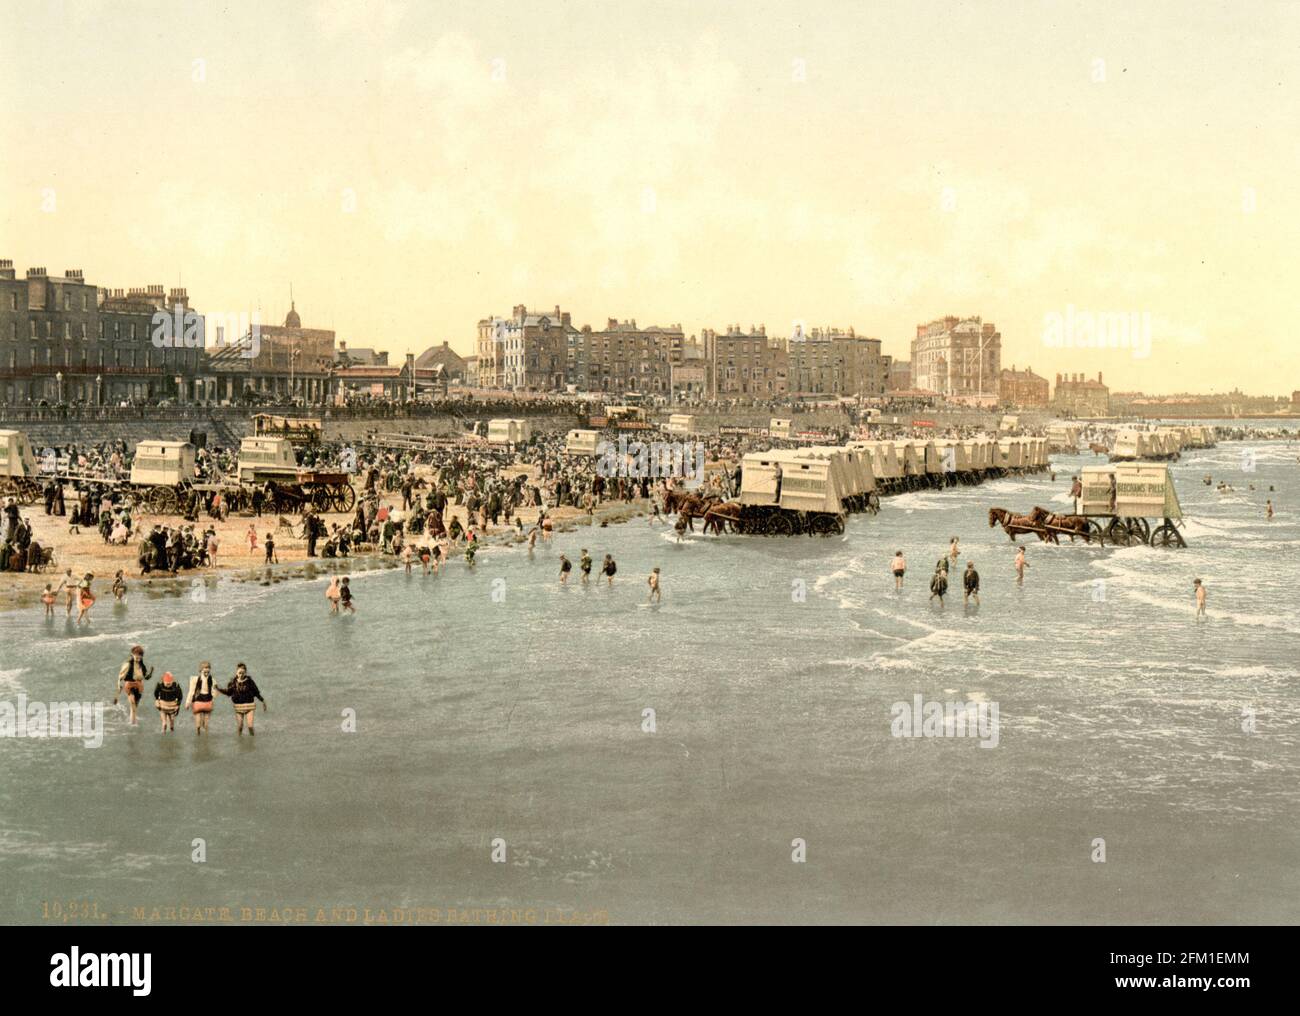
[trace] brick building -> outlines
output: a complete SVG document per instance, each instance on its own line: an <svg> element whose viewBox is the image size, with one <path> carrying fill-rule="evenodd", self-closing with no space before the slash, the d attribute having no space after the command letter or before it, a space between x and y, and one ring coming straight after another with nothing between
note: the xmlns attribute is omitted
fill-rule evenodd
<svg viewBox="0 0 1300 1016"><path fill-rule="evenodd" d="M29 268L24 279L17 279L12 260L0 260L0 404L17 405L46 403L101 404L174 398L185 402L195 397L195 378L201 363L202 318L193 315L194 345L184 343L185 315L192 314L186 290L151 286L127 290L99 289L86 281L81 270L68 270L61 276L50 276L44 268ZM156 334L156 314L180 315L182 327L175 340Z"/></svg>
<svg viewBox="0 0 1300 1016"><path fill-rule="evenodd" d="M782 397L789 393L789 354L784 340L767 337L764 325L745 332L737 325L731 325L723 334L707 328L702 334L712 389L711 396L718 398L747 398L763 400Z"/></svg>
<svg viewBox="0 0 1300 1016"><path fill-rule="evenodd" d="M881 397L886 391L887 368L879 339L856 336L853 328L843 331L836 329L815 329L807 333L799 332L788 341L789 389L798 394Z"/></svg>
<svg viewBox="0 0 1300 1016"><path fill-rule="evenodd" d="M553 314L530 311L523 305L516 305L510 318L487 318L479 320L476 344L478 387L521 391L543 392L562 390L565 384L568 366L568 336L574 332L570 315L556 306Z"/></svg>
<svg viewBox="0 0 1300 1016"><path fill-rule="evenodd" d="M1048 405L1050 384L1047 379L1034 374L1030 366L1022 371L1013 366L1009 369L1002 369L999 380L999 402L1004 405L1025 408L1043 408Z"/></svg>
<svg viewBox="0 0 1300 1016"><path fill-rule="evenodd" d="M886 393L908 390L912 389L911 364L909 360L892 359L889 365L886 383Z"/></svg>
<svg viewBox="0 0 1300 1016"><path fill-rule="evenodd" d="M586 326L567 335L567 382L582 391L621 393L633 392L668 395L672 384L671 369L675 360L682 363L686 344L681 325L638 327L635 320L620 321L610 318L604 331L595 331Z"/></svg>
<svg viewBox="0 0 1300 1016"><path fill-rule="evenodd" d="M466 384L468 371L466 360L449 347L447 340L430 347L414 359L414 367L417 371L439 369L443 378L450 384Z"/></svg>
<svg viewBox="0 0 1300 1016"><path fill-rule="evenodd" d="M1103 382L1103 375L1099 372L1095 381L1085 379L1082 374L1065 375L1057 374L1055 390L1052 406L1057 412L1066 413L1076 417L1102 417L1110 415L1110 392Z"/></svg>

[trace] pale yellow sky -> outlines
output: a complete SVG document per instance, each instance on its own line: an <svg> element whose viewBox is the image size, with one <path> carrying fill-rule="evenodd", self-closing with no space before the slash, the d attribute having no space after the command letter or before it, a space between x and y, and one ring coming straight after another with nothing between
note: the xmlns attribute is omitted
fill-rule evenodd
<svg viewBox="0 0 1300 1016"><path fill-rule="evenodd" d="M700 328L766 323L769 334L788 334L794 323L852 325L903 358L917 323L948 313L984 315L1003 331L1003 360L1044 374L1103 371L1113 389L1291 391L1300 381L1293 344L1300 279L1293 245L1300 218L1300 4L1285 3L616 2L328 3L0 3L0 256L55 272L79 266L96 285L185 284L200 310L283 317L291 280L305 326L333 327L348 344L416 352L439 340L470 353L477 320L519 304L570 309L579 325L615 317ZM1045 342L1047 316L1075 313L1146 315L1150 355L1136 337L1128 349L1063 349Z"/></svg>

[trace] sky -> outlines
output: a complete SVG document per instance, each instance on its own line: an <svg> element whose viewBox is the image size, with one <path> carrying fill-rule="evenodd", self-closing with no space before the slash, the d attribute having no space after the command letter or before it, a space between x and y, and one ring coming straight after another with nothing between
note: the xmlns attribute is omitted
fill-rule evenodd
<svg viewBox="0 0 1300 1016"><path fill-rule="evenodd" d="M479 318L559 305L598 329L611 317L699 330L765 324L769 335L834 325L883 339L884 352L905 359L917 324L948 314L981 316L1001 330L1004 366L1104 376L1113 390L1290 392L1300 386L1293 336L1299 303L1300 2L796 2L484 0L457 2L0 2L0 256L56 274L77 267L97 286L184 285L199 311L283 319L292 289L304 326L334 328L340 340L401 355L442 341L471 354Z"/></svg>

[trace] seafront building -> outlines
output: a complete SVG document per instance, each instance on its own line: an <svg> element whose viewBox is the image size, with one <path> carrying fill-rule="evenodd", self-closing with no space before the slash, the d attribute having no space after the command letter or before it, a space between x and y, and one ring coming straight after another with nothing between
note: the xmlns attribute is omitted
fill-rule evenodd
<svg viewBox="0 0 1300 1016"><path fill-rule="evenodd" d="M24 278L18 278L12 260L0 260L0 405L73 404L107 405L129 400L146 401L173 399L183 402L197 398L195 383L202 355L201 347L184 345L183 334L161 344L154 344L154 315L159 312L191 314L187 291L154 285L126 290L99 288L85 280L82 270L69 268L61 275L50 275L44 267L27 268Z"/></svg>
<svg viewBox="0 0 1300 1016"><path fill-rule="evenodd" d="M982 406L995 406L999 398L1001 336L993 323L984 323L979 316L963 318L948 316L917 326L911 345L912 384L915 389L933 392L954 402Z"/></svg>
<svg viewBox="0 0 1300 1016"><path fill-rule="evenodd" d="M1052 407L1058 412L1078 417L1102 417L1111 415L1110 396L1109 388L1103 383L1103 375L1099 372L1095 381L1085 378L1083 374L1057 375Z"/></svg>
<svg viewBox="0 0 1300 1016"><path fill-rule="evenodd" d="M1048 379L1036 375L1029 366L1024 371L1018 370L1014 365L1009 369L1002 369L999 381L999 404L1019 408L1044 408L1048 407L1050 385Z"/></svg>
<svg viewBox="0 0 1300 1016"><path fill-rule="evenodd" d="M815 328L809 332L797 331L788 342L790 385L792 393L802 395L826 395L860 397L883 397L886 391L888 368L879 339L857 336L853 328L842 330L837 328L823 329Z"/></svg>

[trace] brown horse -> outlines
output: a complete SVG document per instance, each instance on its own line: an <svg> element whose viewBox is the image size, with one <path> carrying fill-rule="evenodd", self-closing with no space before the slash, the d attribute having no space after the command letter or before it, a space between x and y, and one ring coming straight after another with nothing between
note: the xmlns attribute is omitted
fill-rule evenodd
<svg viewBox="0 0 1300 1016"><path fill-rule="evenodd" d="M711 531L718 535L725 533L729 523L733 529L738 529L741 517L741 505L737 502L721 502L711 505L704 514L704 530L706 534Z"/></svg>
<svg viewBox="0 0 1300 1016"><path fill-rule="evenodd" d="M1056 530L1064 530L1073 543L1076 536L1080 536L1090 543L1089 523L1086 517L1078 515L1066 515L1054 513L1037 506L1031 512L1029 517L1039 525L1052 527ZM1050 534L1054 543L1060 542L1056 538L1059 534L1053 530Z"/></svg>
<svg viewBox="0 0 1300 1016"><path fill-rule="evenodd" d="M669 514L676 513L679 518L679 523L684 519L688 529L694 533L693 521L697 518L703 519L710 508L722 501L721 496L714 494L697 495L693 493L673 490L665 494L665 512Z"/></svg>
<svg viewBox="0 0 1300 1016"><path fill-rule="evenodd" d="M989 509L989 524L990 528L1000 524L1013 542L1018 535L1032 533L1038 536L1041 541L1045 541L1048 537L1030 515L1016 515L1003 508L996 507Z"/></svg>
<svg viewBox="0 0 1300 1016"><path fill-rule="evenodd" d="M1108 455L1110 450L1109 448L1102 444L1091 442L1089 445L1089 450L1095 454Z"/></svg>

